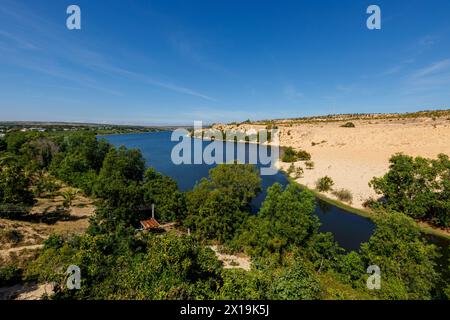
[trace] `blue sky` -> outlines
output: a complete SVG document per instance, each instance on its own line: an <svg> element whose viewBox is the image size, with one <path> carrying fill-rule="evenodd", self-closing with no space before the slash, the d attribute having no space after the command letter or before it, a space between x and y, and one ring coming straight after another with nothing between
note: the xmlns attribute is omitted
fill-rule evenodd
<svg viewBox="0 0 450 320"><path fill-rule="evenodd" d="M193 120L202 120L208 123L303 116L336 113L405 112L425 109L450 108L450 0L417 1L395 0L283 1L231 0L103 1L71 0L0 0L0 120L72 121L129 124L191 124ZM66 8L71 4L79 5L82 12L82 29L70 31L66 28ZM366 29L366 9L371 4L380 5L382 12L382 30Z"/></svg>

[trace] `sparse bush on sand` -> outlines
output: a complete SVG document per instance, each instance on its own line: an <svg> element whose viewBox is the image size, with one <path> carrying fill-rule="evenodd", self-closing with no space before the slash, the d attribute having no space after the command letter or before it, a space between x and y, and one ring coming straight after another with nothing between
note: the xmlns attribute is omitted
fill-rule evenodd
<svg viewBox="0 0 450 320"><path fill-rule="evenodd" d="M296 162L298 159L296 152L292 147L288 147L284 149L284 152L281 159L284 162Z"/></svg>
<svg viewBox="0 0 450 320"><path fill-rule="evenodd" d="M295 173L294 175L295 179L298 179L302 177L304 172L303 168L299 167L295 169Z"/></svg>
<svg viewBox="0 0 450 320"><path fill-rule="evenodd" d="M304 150L295 151L292 147L288 147L284 149L284 152L281 158L282 162L292 162L303 161L307 161L311 159L311 154Z"/></svg>
<svg viewBox="0 0 450 320"><path fill-rule="evenodd" d="M331 190L333 185L334 185L334 181L328 176L324 176L316 181L316 189L321 192L326 192Z"/></svg>
<svg viewBox="0 0 450 320"><path fill-rule="evenodd" d="M312 161L306 161L305 164L306 169L310 170L314 169L314 162Z"/></svg>
<svg viewBox="0 0 450 320"><path fill-rule="evenodd" d="M289 176L295 171L295 167L294 164L291 164L288 169L287 172L287 173Z"/></svg>
<svg viewBox="0 0 450 320"><path fill-rule="evenodd" d="M343 125L341 125L341 127L348 128L353 128L355 127L354 123L350 122L348 122Z"/></svg>
<svg viewBox="0 0 450 320"><path fill-rule="evenodd" d="M311 154L304 150L300 150L297 152L297 156L299 160L304 161L309 161L311 158Z"/></svg>
<svg viewBox="0 0 450 320"><path fill-rule="evenodd" d="M337 197L340 201L351 203L352 203L353 199L352 193L349 190L345 189L339 189L341 190L336 190L332 192L333 195Z"/></svg>

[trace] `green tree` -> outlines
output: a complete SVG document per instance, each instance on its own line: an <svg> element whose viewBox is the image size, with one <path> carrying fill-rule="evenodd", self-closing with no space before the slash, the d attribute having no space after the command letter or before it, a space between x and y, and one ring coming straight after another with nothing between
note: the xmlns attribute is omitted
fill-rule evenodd
<svg viewBox="0 0 450 320"><path fill-rule="evenodd" d="M315 276L313 270L307 267L307 264L300 259L295 259L290 265L282 270L275 278L270 288L269 298L273 299L288 300L309 300L318 299L321 291L319 280Z"/></svg>
<svg viewBox="0 0 450 320"><path fill-rule="evenodd" d="M143 191L141 187L144 178L145 162L139 150L127 149L123 146L118 149L113 148L109 150L104 160L93 190L95 195L103 200L105 204L112 208L126 207L127 208L142 206L143 200Z"/></svg>
<svg viewBox="0 0 450 320"><path fill-rule="evenodd" d="M222 164L210 170L209 179L202 179L187 196L186 200L187 206L187 216L185 221L185 225L191 228L201 236L210 239L216 239L220 241L231 239L236 231L245 219L250 208L250 204L253 199L261 189L261 179L258 172L254 166L241 164Z"/></svg>
<svg viewBox="0 0 450 320"><path fill-rule="evenodd" d="M153 203L155 207L156 218L161 222L176 221L176 220L180 221L184 218L186 209L185 198L184 194L178 190L177 183L171 178L163 175L157 172L152 168L148 168L144 176L143 192L144 202L147 207L150 207Z"/></svg>
<svg viewBox="0 0 450 320"><path fill-rule="evenodd" d="M296 184L289 184L284 191L280 184L276 183L267 190L267 195L257 216L249 217L235 240L235 245L244 249L253 256L264 255L270 253L281 253L288 248L292 246L303 246L318 231L319 223L318 217L314 214L315 204L314 194L307 190L301 190Z"/></svg>
<svg viewBox="0 0 450 320"><path fill-rule="evenodd" d="M420 229L412 219L400 213L394 212L389 213L380 213L376 219L376 230L367 243L362 244L361 249L361 257L365 266L374 265L380 266L382 279L381 289L375 293L386 299L428 299L432 298L431 293L438 276L435 269L435 259L437 255L436 246L428 244L421 238Z"/></svg>
<svg viewBox="0 0 450 320"><path fill-rule="evenodd" d="M426 219L440 226L450 226L450 161L447 155L440 154L436 160L432 160L419 157L414 158L403 154L396 154L390 158L390 170L382 177L373 179L370 184L378 194L383 195L384 200L381 204L390 209L404 213L416 219Z"/></svg>
<svg viewBox="0 0 450 320"><path fill-rule="evenodd" d="M0 203L10 205L30 205L34 202L32 193L30 190L31 181L28 174L24 170L14 159L0 161Z"/></svg>

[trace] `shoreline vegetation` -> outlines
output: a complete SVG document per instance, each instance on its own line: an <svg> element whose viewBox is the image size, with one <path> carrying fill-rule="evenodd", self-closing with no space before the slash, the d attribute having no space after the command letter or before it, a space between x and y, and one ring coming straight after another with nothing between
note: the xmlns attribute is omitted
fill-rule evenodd
<svg viewBox="0 0 450 320"><path fill-rule="evenodd" d="M316 197L325 202L331 204L348 212L362 217L373 221L376 216L376 213L369 209L362 209L353 207L345 202L333 199L322 193L314 189L305 186L298 182L294 178L287 176L286 172L282 171L288 178L289 181L297 184L301 187L313 192ZM450 232L445 230L440 229L429 225L423 225L423 223L416 221L417 224L423 233L432 235L440 237L447 240L450 240Z"/></svg>
<svg viewBox="0 0 450 320"><path fill-rule="evenodd" d="M450 298L450 263L439 261L439 248L421 237L421 229L411 217L399 212L385 212L376 216L374 234L356 250L347 252L336 242L332 234L319 231L320 221L315 213L316 199L313 192L293 182L284 187L277 182L269 188L258 214L251 214L251 201L262 191L261 178L255 166L247 164L218 165L190 191L181 192L174 180L145 166L145 160L140 150L114 146L105 140L97 138L95 132L81 130L73 133L19 131L7 132L0 144L0 204L24 207L39 203L38 198L58 192L57 181L61 181L71 189L61 191L61 198L55 199L55 210L44 210L45 217L65 221L69 217L63 211L78 206L82 208L95 203L95 212L90 218L86 231L79 234L50 234L42 244L32 245L20 224L33 222L33 234L38 232L45 220L36 221L32 212L0 211L7 223L0 223L0 238L2 246L8 246L9 259L0 258L0 287L23 285L52 289L39 290L44 298L67 299L232 299L245 300L342 299L425 300ZM66 271L68 265L77 265L83 272L81 290L69 290L65 287ZM367 286L368 272L366 267L377 264L383 275L383 284L380 290L369 290ZM158 225L171 225L166 229L158 228L143 230L139 222L153 216L153 204ZM37 250L32 254L18 254L15 248L22 244ZM76 202L80 193L95 202ZM326 189L333 185L332 179L324 179L322 187ZM289 156L308 158L307 153L297 151ZM312 152L310 160L317 162ZM7 298L16 298L14 293Z"/></svg>

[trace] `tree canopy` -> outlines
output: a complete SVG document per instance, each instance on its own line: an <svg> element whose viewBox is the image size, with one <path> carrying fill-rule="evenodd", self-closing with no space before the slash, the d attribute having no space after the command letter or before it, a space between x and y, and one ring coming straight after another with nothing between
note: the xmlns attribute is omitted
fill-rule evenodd
<svg viewBox="0 0 450 320"><path fill-rule="evenodd" d="M383 195L382 206L400 212L404 213L416 219L427 220L439 226L447 227L450 226L450 161L448 156L443 154L438 155L438 159L427 159L420 157L413 158L413 157L401 154L396 154L390 158L390 170L382 177L373 179L370 184L378 194Z"/></svg>

